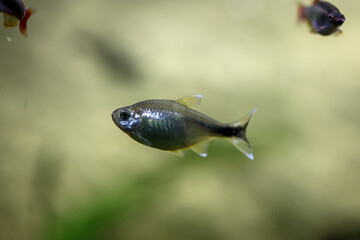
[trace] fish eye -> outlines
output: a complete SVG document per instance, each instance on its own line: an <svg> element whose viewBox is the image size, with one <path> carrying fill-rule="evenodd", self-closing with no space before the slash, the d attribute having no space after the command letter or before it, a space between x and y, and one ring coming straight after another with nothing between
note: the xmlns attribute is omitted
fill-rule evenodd
<svg viewBox="0 0 360 240"><path fill-rule="evenodd" d="M331 15L329 15L328 18L331 22L333 20L333 16Z"/></svg>
<svg viewBox="0 0 360 240"><path fill-rule="evenodd" d="M124 121L129 119L131 114L130 113L128 110L122 110L120 113L120 118L123 122Z"/></svg>

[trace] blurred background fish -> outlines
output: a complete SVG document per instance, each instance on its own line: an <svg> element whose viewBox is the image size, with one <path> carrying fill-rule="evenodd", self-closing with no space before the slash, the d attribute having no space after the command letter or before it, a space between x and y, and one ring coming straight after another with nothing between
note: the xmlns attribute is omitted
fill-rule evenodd
<svg viewBox="0 0 360 240"><path fill-rule="evenodd" d="M218 138L223 138L229 140L237 148L249 158L253 159L252 150L246 136L246 131L249 122L256 109L239 120L230 124L223 123L190 108L199 106L202 95L193 95L176 100L148 100L140 102L130 106L119 108L112 113L112 119L117 126L135 140L150 147L171 151L183 157L182 150L190 148L201 156L206 158L209 145L212 140Z"/></svg>
<svg viewBox="0 0 360 240"><path fill-rule="evenodd" d="M0 12L3 12L4 20L4 24L5 28L18 26L16 25L18 25L19 20L20 22L19 28L21 33L25 36L27 36L27 22L31 15L36 12L36 9L32 8L25 8L25 6L21 0L0 0Z"/></svg>
<svg viewBox="0 0 360 240"><path fill-rule="evenodd" d="M328 2L316 0L314 0L311 6L307 7L299 4L298 14L300 15L298 17L300 21L307 21L310 26L312 32L317 33L323 35L330 35L334 33L339 34L343 32L338 28L345 22L345 16L340 13L339 9L335 7L335 6Z"/></svg>
<svg viewBox="0 0 360 240"><path fill-rule="evenodd" d="M135 57L133 53L122 43L123 41L118 40L114 43L113 40L101 35L94 33L86 32L77 30L75 34L79 35L78 36L79 47L83 53L85 55L94 61L94 65L102 70L103 70L104 79L108 80L113 81L119 84L126 84L130 85L135 84L141 79L141 70Z"/></svg>

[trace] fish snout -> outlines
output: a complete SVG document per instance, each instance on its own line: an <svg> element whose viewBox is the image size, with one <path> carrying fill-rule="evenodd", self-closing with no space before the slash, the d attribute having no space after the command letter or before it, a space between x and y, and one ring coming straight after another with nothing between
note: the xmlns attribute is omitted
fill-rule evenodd
<svg viewBox="0 0 360 240"><path fill-rule="evenodd" d="M337 26L341 26L344 22L345 20L345 16L343 14L337 13L331 13L333 14L329 14L328 19L329 17L329 21L333 23L333 24Z"/></svg>
<svg viewBox="0 0 360 240"><path fill-rule="evenodd" d="M116 126L117 126L121 129L123 129L124 125L124 124L121 118L121 109L119 108L112 112L111 117Z"/></svg>
<svg viewBox="0 0 360 240"><path fill-rule="evenodd" d="M336 18L335 21L335 23L336 21L338 25L342 25L344 23L345 19L345 17L338 17L340 18Z"/></svg>
<svg viewBox="0 0 360 240"><path fill-rule="evenodd" d="M114 111L113 111L111 115L112 119L116 126L118 126L120 129L122 126L120 123L120 117L119 110L117 109Z"/></svg>

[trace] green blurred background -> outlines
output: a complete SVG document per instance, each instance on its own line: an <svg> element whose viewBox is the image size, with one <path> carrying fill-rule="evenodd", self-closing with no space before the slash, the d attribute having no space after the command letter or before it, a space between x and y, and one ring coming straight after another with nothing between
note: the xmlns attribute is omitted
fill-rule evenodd
<svg viewBox="0 0 360 240"><path fill-rule="evenodd" d="M0 30L0 240L15 239L173 239L287 239L347 240L360 238L360 167L359 154L360 132L360 49L360 3L356 1L332 1L347 17L342 29L344 33L339 37L310 34L308 26L297 23L297 1L231 0L147 0L61 1L27 0L24 5L36 7L39 11L31 17L28 24L28 39L20 35L18 28ZM158 98L175 99L192 94L202 94L204 98L198 110L221 121L232 122L256 107L257 111L249 126L248 137L253 148L255 161L249 160L227 141L219 140L211 144L207 158L202 158L188 150L183 158L137 144L113 124L110 115L114 109L147 99Z"/></svg>

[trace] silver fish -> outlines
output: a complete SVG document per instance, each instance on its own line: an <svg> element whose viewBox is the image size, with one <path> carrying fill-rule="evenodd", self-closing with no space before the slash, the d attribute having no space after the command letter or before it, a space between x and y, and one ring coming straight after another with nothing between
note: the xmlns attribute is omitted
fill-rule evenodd
<svg viewBox="0 0 360 240"><path fill-rule="evenodd" d="M117 109L112 113L112 118L114 122L121 130L140 143L153 148L174 152L180 156L184 156L182 150L190 148L201 156L206 158L209 144L214 138L221 138L229 140L237 148L249 158L253 160L253 155L252 150L246 136L246 130L249 122L256 109L249 113L239 120L233 123L222 123L204 114L190 108L200 105L201 95L195 95L182 98L178 100L165 100L157 99L144 101L128 106Z"/></svg>

